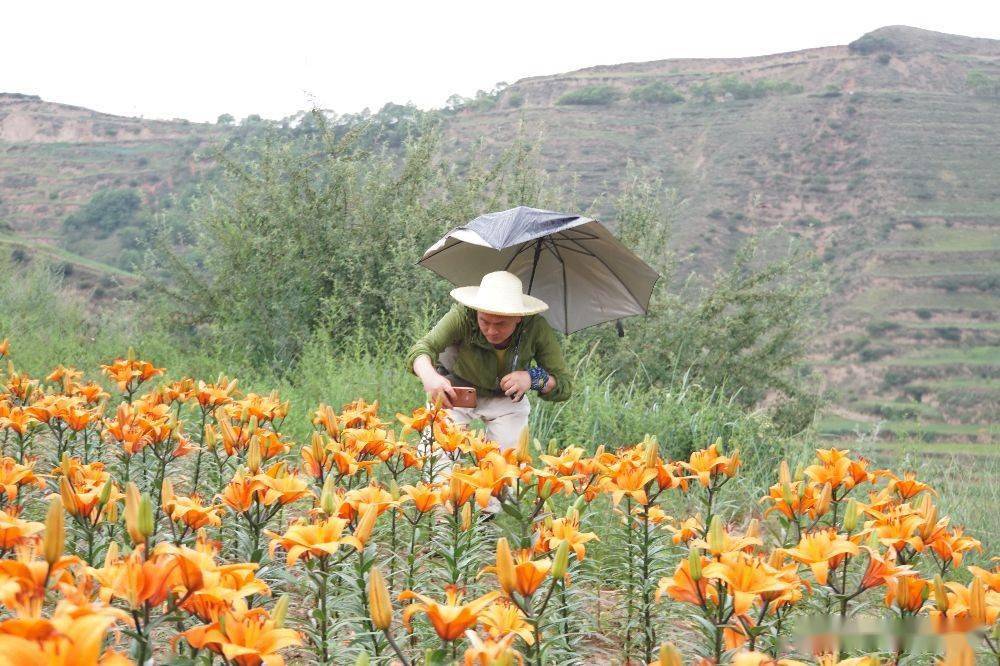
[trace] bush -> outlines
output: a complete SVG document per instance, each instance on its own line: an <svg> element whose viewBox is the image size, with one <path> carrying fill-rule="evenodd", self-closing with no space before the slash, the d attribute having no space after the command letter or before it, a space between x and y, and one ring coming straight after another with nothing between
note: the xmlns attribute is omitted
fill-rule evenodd
<svg viewBox="0 0 1000 666"><path fill-rule="evenodd" d="M556 102L557 105L608 105L616 101L621 98L621 92L618 88L607 85L595 85L569 91L560 96Z"/></svg>
<svg viewBox="0 0 1000 666"><path fill-rule="evenodd" d="M756 99L771 96L795 94L803 92L803 86L789 82L760 79L749 81L741 79L735 76L728 76L699 84L692 89L692 94L707 102L711 102L728 97L738 100Z"/></svg>
<svg viewBox="0 0 1000 666"><path fill-rule="evenodd" d="M65 228L70 231L84 233L92 233L96 231L99 235L106 236L125 226L130 226L135 223L143 201L135 189L105 189L95 193L88 203L67 217L64 221Z"/></svg>
<svg viewBox="0 0 1000 666"><path fill-rule="evenodd" d="M664 82L653 82L648 84L634 88L630 91L629 96L633 101L651 104L671 104L683 101L684 97L671 86Z"/></svg>

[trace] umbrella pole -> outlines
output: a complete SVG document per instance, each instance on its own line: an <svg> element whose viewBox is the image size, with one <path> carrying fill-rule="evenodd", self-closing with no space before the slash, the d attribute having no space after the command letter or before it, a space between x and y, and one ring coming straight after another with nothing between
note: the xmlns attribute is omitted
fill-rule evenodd
<svg viewBox="0 0 1000 666"><path fill-rule="evenodd" d="M538 262L540 258L542 243L541 239L536 240L531 275L530 275L528 288L526 293L530 295Z"/></svg>

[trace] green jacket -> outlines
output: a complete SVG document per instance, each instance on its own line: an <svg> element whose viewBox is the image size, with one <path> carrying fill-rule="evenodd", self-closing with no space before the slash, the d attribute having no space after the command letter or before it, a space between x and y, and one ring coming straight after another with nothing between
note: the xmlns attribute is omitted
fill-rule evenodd
<svg viewBox="0 0 1000 666"><path fill-rule="evenodd" d="M412 373L414 360L424 353L431 358L432 363L437 364L439 354L449 345L458 344L458 354L450 371L460 379L475 387L480 394L488 395L498 388L497 359L494 349L479 329L475 310L456 303L428 333L415 342L409 350L405 362ZM548 394L539 394L540 399L557 402L568 399L572 392L572 380L554 330L541 315L525 316L511 338L516 341L521 332L517 367L509 370L527 370L532 360L556 379L556 385ZM508 365L513 361L513 345L508 350L506 361Z"/></svg>

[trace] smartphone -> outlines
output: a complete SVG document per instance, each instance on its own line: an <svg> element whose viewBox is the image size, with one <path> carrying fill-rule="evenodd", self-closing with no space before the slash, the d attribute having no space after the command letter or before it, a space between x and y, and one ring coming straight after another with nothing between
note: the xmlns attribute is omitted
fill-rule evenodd
<svg viewBox="0 0 1000 666"><path fill-rule="evenodd" d="M477 406L477 395L475 387L454 387L455 397L452 401L453 407L462 407L471 408Z"/></svg>

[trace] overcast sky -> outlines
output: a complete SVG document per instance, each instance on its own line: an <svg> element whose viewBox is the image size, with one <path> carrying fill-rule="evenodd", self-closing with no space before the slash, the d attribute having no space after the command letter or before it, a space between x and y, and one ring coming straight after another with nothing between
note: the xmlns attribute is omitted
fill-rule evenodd
<svg viewBox="0 0 1000 666"><path fill-rule="evenodd" d="M601 2L536 0L444 1L268 2L213 0L51 2L44 0L15 0L0 3L0 92L19 92L121 115L213 121L226 112L238 119L252 113L276 119L315 105L342 113L378 108L387 101L412 102L424 108L441 106L452 93L470 96L501 81L562 72L593 65L672 58L751 56L846 43L877 27L900 24L971 36L1000 38L1000 2L986 0L934 2L916 0L738 1L605 0Z"/></svg>

